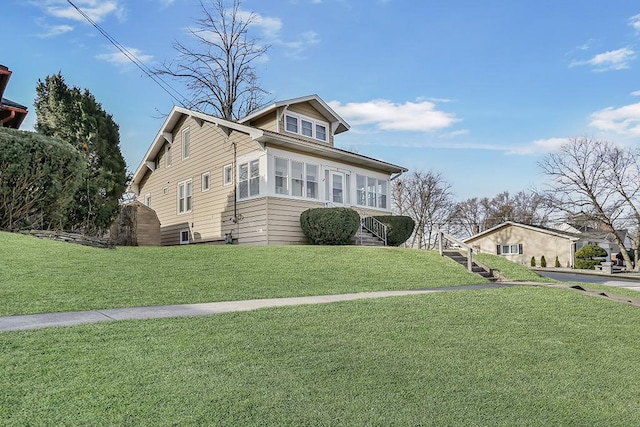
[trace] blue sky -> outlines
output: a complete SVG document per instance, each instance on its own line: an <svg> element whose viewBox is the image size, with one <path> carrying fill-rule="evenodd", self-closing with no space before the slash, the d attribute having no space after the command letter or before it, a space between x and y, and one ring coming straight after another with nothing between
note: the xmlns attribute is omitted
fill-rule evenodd
<svg viewBox="0 0 640 427"><path fill-rule="evenodd" d="M640 4L626 0L595 1L431 0L245 0L241 9L257 14L252 34L272 47L257 68L260 79L274 101L318 93L352 126L350 131L337 137L337 146L417 170L440 171L451 185L456 198L491 197L502 191L518 192L545 183L536 162L569 138L583 136L604 139L626 146L637 146L640 133L640 58ZM131 63L124 61L109 42L70 8L65 0L4 0L0 25L12 38L0 48L0 62L14 71L4 96L31 109L22 129L32 129L36 119L33 105L37 80L61 71L68 84L89 89L120 126L121 147L130 171L135 170L174 101ZM123 45L151 67L174 56L173 40L188 41L186 30L200 11L195 0L77 0L73 1Z"/></svg>

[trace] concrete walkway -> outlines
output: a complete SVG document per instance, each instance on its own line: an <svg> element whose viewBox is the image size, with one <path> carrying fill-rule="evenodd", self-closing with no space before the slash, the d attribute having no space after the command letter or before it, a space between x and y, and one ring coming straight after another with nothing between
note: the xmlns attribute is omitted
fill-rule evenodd
<svg viewBox="0 0 640 427"><path fill-rule="evenodd" d="M276 307L296 305L329 303L333 302L431 293L449 291L486 289L525 284L523 283L504 283L458 286L400 291L385 291L316 296L265 299L174 305L122 308L87 311L50 313L26 315L0 316L0 331L12 331L76 325L90 323L107 322L123 320L180 317L211 315L230 312L247 311L270 307Z"/></svg>

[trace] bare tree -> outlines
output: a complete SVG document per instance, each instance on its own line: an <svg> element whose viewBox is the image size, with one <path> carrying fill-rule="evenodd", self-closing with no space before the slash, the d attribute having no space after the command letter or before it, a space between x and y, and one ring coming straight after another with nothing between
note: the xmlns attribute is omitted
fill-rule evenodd
<svg viewBox="0 0 640 427"><path fill-rule="evenodd" d="M631 152L621 152L608 142L584 138L573 138L556 153L549 154L538 164L550 179L549 200L552 200L556 208L569 214L579 213L582 217L598 223L605 229L613 231L624 223L624 214L633 206L637 192L633 187L627 185L634 160L624 156L631 155ZM619 233L612 232L613 236L627 265L633 265ZM627 201L622 194L628 194Z"/></svg>
<svg viewBox="0 0 640 427"><path fill-rule="evenodd" d="M492 198L471 198L457 203L450 222L456 226L456 230L460 235L470 236L507 221L512 221L527 224L544 225L548 219L547 205L543 196L535 192L529 192L521 191L512 196L509 192L505 191Z"/></svg>
<svg viewBox="0 0 640 427"><path fill-rule="evenodd" d="M397 213L412 217L416 224L415 230L410 246L427 249L432 249L435 244L436 233L435 228L440 227L446 223L452 211L453 205L451 191L451 186L439 172L415 172L396 181L393 193Z"/></svg>
<svg viewBox="0 0 640 427"><path fill-rule="evenodd" d="M173 42L178 55L174 61L164 63L153 72L159 75L167 75L183 82L191 94L187 107L204 112L212 111L216 115L227 120L237 120L253 112L260 106L263 96L268 93L260 87L254 66L257 60L267 52L270 46L257 43L257 39L251 38L248 33L249 27L256 19L256 14L247 14L240 10L241 0L234 0L229 8L225 7L225 0L199 0L202 16L195 20L196 27L187 29L196 42L196 48L178 41Z"/></svg>

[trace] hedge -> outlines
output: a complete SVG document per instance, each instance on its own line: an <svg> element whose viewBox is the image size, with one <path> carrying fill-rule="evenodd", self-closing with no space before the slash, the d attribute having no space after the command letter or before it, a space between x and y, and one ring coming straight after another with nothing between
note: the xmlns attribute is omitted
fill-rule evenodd
<svg viewBox="0 0 640 427"><path fill-rule="evenodd" d="M300 217L300 222L302 230L311 243L319 245L340 245L351 244L354 237L360 225L360 216L355 210L348 208L339 207L335 208L314 208L303 211Z"/></svg>
<svg viewBox="0 0 640 427"><path fill-rule="evenodd" d="M84 162L80 153L69 144L56 139L31 132L22 131L0 127L0 229L12 231L37 223L39 228L58 228L64 220L73 200L73 196L81 181L81 176L84 169Z"/></svg>
<svg viewBox="0 0 640 427"><path fill-rule="evenodd" d="M415 226L415 222L411 217L399 215L387 215L383 216L374 216L375 219L383 223L387 226L387 245L392 246L398 246L407 241L412 234Z"/></svg>

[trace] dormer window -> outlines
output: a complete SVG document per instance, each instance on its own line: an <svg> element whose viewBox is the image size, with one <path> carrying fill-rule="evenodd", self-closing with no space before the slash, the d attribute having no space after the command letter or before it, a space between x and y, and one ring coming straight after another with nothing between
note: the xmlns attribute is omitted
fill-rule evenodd
<svg viewBox="0 0 640 427"><path fill-rule="evenodd" d="M285 129L289 132L299 134L303 136L320 140L327 143L327 132L328 124L308 117L287 112L285 115Z"/></svg>

